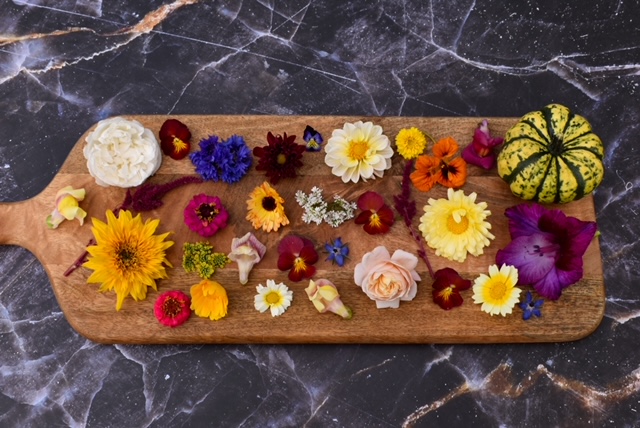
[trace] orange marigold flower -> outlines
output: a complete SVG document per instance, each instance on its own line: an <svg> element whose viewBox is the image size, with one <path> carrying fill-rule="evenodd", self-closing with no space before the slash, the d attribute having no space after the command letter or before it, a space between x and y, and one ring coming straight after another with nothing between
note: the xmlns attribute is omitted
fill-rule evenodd
<svg viewBox="0 0 640 428"><path fill-rule="evenodd" d="M416 170L411 175L411 180L416 188L425 192L430 190L437 183L450 188L458 188L465 184L467 173L467 165L463 158L458 157L454 158L460 147L453 138L448 137L439 141L433 148L434 156L425 155L418 157L416 164Z"/></svg>

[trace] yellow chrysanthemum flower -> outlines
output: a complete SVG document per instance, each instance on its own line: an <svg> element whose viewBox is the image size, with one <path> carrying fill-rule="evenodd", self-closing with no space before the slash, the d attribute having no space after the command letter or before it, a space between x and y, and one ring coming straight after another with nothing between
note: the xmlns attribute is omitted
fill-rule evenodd
<svg viewBox="0 0 640 428"><path fill-rule="evenodd" d="M372 178L382 177L385 171L391 167L391 159L393 152L388 137L384 135L381 127L370 122L359 121L354 123L345 123L342 129L335 129L325 147L325 163L332 168L332 173L341 178L344 183L351 181L357 183L361 177L365 180Z"/></svg>
<svg viewBox="0 0 640 428"><path fill-rule="evenodd" d="M269 183L265 181L262 185L255 188L252 192L247 202L248 213L246 219L250 221L255 229L262 229L267 232L276 231L282 226L289 224L289 220L285 214L283 205L285 201Z"/></svg>
<svg viewBox="0 0 640 428"><path fill-rule="evenodd" d="M198 316L214 320L218 320L227 315L228 299L226 291L222 285L215 281L205 279L199 283L191 287L190 293L191 295L191 308Z"/></svg>
<svg viewBox="0 0 640 428"><path fill-rule="evenodd" d="M97 244L86 248L89 254L88 261L82 265L94 271L88 279L88 283L101 283L100 292L115 290L117 297L116 310L120 310L125 299L129 294L137 301L146 299L147 286L157 290L155 279L167 278L167 273L163 264L172 267L165 255L165 250L172 246L175 242L163 240L170 234L154 235L160 220L147 220L144 224L139 213L134 219L130 211L122 210L117 218L111 210L106 211L107 224L93 217L92 231Z"/></svg>
<svg viewBox="0 0 640 428"><path fill-rule="evenodd" d="M428 204L424 206L425 213L421 218L419 228L429 246L436 250L436 255L445 257L450 260L462 262L466 259L468 253L475 256L483 255L483 247L490 245L490 240L496 237L488 231L492 225L485 220L491 213L487 208L486 202L476 203L476 192L466 196L462 190L455 191L449 187L448 192L448 199L429 199Z"/></svg>
<svg viewBox="0 0 640 428"><path fill-rule="evenodd" d="M516 287L518 280L518 271L514 266L504 265L498 270L497 264L489 266L489 276L482 274L475 280L473 288L473 299L475 304L482 304L481 310L488 313L492 316L498 314L505 316L512 313L512 309L518 301L522 290Z"/></svg>
<svg viewBox="0 0 640 428"><path fill-rule="evenodd" d="M400 130L395 139L398 153L407 160L416 158L423 153L427 145L427 140L424 134L418 129L414 127L406 128Z"/></svg>

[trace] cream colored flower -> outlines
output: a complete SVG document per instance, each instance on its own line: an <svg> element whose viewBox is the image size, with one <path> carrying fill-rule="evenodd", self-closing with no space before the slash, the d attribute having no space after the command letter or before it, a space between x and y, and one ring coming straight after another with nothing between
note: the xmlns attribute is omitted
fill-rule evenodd
<svg viewBox="0 0 640 428"><path fill-rule="evenodd" d="M114 186L126 188L138 186L157 171L162 161L162 153L159 145L153 133L134 120L129 120L119 117L115 117L100 121L95 130L86 137L86 144L83 150L84 156L87 160L87 166L90 173L96 180L97 184L103 186Z"/></svg>
<svg viewBox="0 0 640 428"><path fill-rule="evenodd" d="M401 300L406 301L412 300L417 292L417 281L421 279L415 270L418 263L417 257L412 254L402 250L396 250L392 257L384 246L378 246L372 251L364 255L361 262L356 265L354 272L355 283L360 286L367 296L376 302L377 308L398 308Z"/></svg>
<svg viewBox="0 0 640 428"><path fill-rule="evenodd" d="M346 306L344 304L341 300L337 287L330 281L326 279L319 279L316 281L310 280L309 285L305 290L310 300L318 311L321 313L332 312L346 319L351 319L353 315L352 310Z"/></svg>
<svg viewBox="0 0 640 428"><path fill-rule="evenodd" d="M483 255L483 247L490 245L490 240L496 237L488 231L492 225L485 220L491 213L487 208L486 202L476 203L476 192L466 196L462 190L455 191L449 187L448 192L448 199L429 199L428 205L424 206L425 213L421 218L419 228L429 246L436 250L436 255L444 257L450 260L462 262L466 259L468 253L475 256Z"/></svg>
<svg viewBox="0 0 640 428"><path fill-rule="evenodd" d="M508 265L503 265L499 270L496 264L489 267L489 276L482 274L474 280L473 293L473 299L475 304L482 304L481 310L490 314L491 316L499 314L505 316L512 313L512 309L518 301L522 290L516 287L518 280L518 271L514 266Z"/></svg>
<svg viewBox="0 0 640 428"><path fill-rule="evenodd" d="M381 127L370 122L359 121L354 123L345 123L342 129L335 129L325 147L325 163L332 168L332 173L341 178L344 183L351 181L357 183L361 177L364 180L383 176L385 170L390 169L393 152L388 137L384 135Z"/></svg>

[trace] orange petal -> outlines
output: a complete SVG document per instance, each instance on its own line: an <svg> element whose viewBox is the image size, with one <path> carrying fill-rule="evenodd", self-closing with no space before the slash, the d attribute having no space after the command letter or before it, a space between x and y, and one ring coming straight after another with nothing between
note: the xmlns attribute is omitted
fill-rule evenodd
<svg viewBox="0 0 640 428"><path fill-rule="evenodd" d="M437 181L444 186L452 188L460 188L465 184L467 176L467 163L461 158L456 158L451 161L444 170L443 174L441 176Z"/></svg>
<svg viewBox="0 0 640 428"><path fill-rule="evenodd" d="M451 137L446 137L446 138L439 140L437 144L433 148L433 152L436 157L443 158L447 159L452 157L459 151L459 147L456 141Z"/></svg>
<svg viewBox="0 0 640 428"><path fill-rule="evenodd" d="M416 169L410 176L411 180L416 188L424 192L429 191L441 177L440 160L434 157L424 155L417 158Z"/></svg>

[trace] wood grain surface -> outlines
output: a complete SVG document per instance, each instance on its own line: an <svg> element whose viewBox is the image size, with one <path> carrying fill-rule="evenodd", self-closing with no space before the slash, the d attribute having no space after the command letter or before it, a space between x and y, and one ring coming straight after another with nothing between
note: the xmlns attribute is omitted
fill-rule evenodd
<svg viewBox="0 0 640 428"><path fill-rule="evenodd" d="M599 243L595 238L585 256L583 280L564 291L559 301L545 301L542 318L523 321L519 307L509 317L489 316L473 303L471 288L463 293L464 305L446 312L432 302L431 280L422 260L417 268L421 277L416 298L410 302L401 302L400 308L379 310L353 282L353 270L364 254L379 245L384 245L392 252L400 248L414 253L417 247L400 219L386 235L370 236L352 221L335 228L304 224L301 219L302 210L294 200L296 190L308 192L316 185L323 188L326 200L337 194L353 201L368 189L384 194L387 203L392 204L392 195L398 193L404 162L396 153L392 167L381 179L346 185L325 166L323 153L304 152L304 165L298 178L281 180L275 188L286 199L285 210L292 224L272 233L253 230L246 217L246 200L251 190L265 180L264 174L253 169L239 182L232 185L211 182L187 185L168 194L161 209L142 213L143 218L161 218L158 233L170 231L175 245L168 250L168 259L175 267L168 269L169 278L158 282L158 293L150 288L146 300L137 303L129 296L120 311L115 311L116 293L99 293L97 284L86 284L90 270L80 268L66 278L63 273L84 250L92 235L90 217L105 220L105 210L116 208L124 199L125 189L98 186L88 172L82 151L89 129L77 142L63 166L47 188L34 198L23 202L0 204L0 244L14 244L27 248L41 261L47 272L57 299L68 321L79 333L96 342L140 344L235 343L466 343L543 342L576 340L589 334L597 328L604 314L605 292ZM183 243L203 241L201 237L188 229L183 220L183 210L193 195L202 192L220 197L230 214L229 226L208 240L216 251L229 252L232 238L252 231L268 248L266 256L253 270L248 284L240 285L235 262L215 273L212 278L224 285L229 295L229 314L218 322L193 316L182 327L172 329L161 325L153 316L153 305L160 292L176 289L189 293L189 288L200 280L196 274L186 274L181 266ZM469 144L480 118L276 116L172 116L186 124L193 133L192 151L197 150L200 139L214 134L226 139L234 134L242 135L251 147L266 145L266 132L296 134L300 143L305 125L311 125L327 138L347 121L370 120L381 126L392 142L400 128L415 126L438 139L451 135L462 146ZM276 266L278 241L288 234L304 235L314 242L320 255L315 278L328 278L337 285L344 302L353 309L354 317L346 321L334 314L319 314L303 292L308 282L293 283ZM495 262L495 253L510 241L504 209L522 202L514 197L494 170L489 172L470 166L464 193L477 192L479 201L486 201L492 214L489 218L496 238L480 257L469 256L464 263L452 262L428 252L434 270L449 266L457 270L466 278L473 279ZM48 230L44 220L54 207L55 192L67 185L86 188L88 197L80 204L89 214L83 227L76 221L66 221L56 230ZM280 318L257 312L253 306L256 285L267 280L284 281L294 292L293 304ZM196 174L189 158L177 161L165 156L161 168L148 182L163 183L182 176ZM342 269L325 260L324 243L339 236L350 245L351 257ZM593 197L588 197L559 207L568 214L584 220L595 220ZM412 190L420 208L414 222L416 227L427 199L446 197L446 188L439 185L427 193ZM157 134L166 116L124 116L137 120ZM489 118L492 134L503 135L517 118Z"/></svg>

